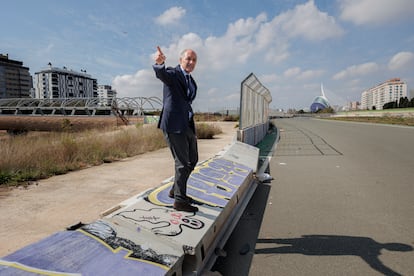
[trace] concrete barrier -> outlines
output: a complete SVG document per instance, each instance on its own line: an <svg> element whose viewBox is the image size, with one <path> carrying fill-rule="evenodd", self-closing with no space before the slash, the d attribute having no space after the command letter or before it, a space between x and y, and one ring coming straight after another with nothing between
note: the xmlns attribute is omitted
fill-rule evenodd
<svg viewBox="0 0 414 276"><path fill-rule="evenodd" d="M266 136L267 132L269 129L269 123L267 120L267 122L248 127L242 129L237 132L237 140L250 145L256 145Z"/></svg>
<svg viewBox="0 0 414 276"><path fill-rule="evenodd" d="M0 275L7 275L62 275L200 275L211 268L217 252L228 238L258 184L255 178L259 154L258 148L239 142L235 142L222 152L212 158L198 164L188 182L188 193L198 204L199 212L195 213L178 212L172 208L173 200L167 196L173 182L172 178L166 180L158 186L126 200L102 213L101 218L89 224L79 224L21 249L0 260Z"/></svg>

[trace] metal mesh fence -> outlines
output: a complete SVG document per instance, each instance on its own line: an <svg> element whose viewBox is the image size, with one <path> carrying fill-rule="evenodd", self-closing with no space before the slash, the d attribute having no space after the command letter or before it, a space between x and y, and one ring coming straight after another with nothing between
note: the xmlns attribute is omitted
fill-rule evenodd
<svg viewBox="0 0 414 276"><path fill-rule="evenodd" d="M264 136L268 128L269 114L269 105L272 100L270 92L265 86L263 86L255 75L252 72L241 84L240 109L239 131L238 140L253 145L257 144Z"/></svg>

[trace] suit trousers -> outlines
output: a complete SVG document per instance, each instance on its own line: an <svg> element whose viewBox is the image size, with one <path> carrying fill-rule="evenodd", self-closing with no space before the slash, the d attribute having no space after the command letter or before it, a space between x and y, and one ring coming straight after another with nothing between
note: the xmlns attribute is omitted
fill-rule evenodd
<svg viewBox="0 0 414 276"><path fill-rule="evenodd" d="M189 126L184 132L180 133L170 133L164 132L164 136L173 156L175 165L175 173L174 184L173 188L175 201L182 202L188 202L187 193L187 182L189 177L191 173L194 169L197 164L198 160L198 152L197 139L195 133Z"/></svg>

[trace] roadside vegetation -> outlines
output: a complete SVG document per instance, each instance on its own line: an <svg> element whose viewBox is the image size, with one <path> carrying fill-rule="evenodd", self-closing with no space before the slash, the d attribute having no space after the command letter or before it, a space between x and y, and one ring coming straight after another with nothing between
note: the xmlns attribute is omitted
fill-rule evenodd
<svg viewBox="0 0 414 276"><path fill-rule="evenodd" d="M120 129L92 130L77 132L64 131L54 132L29 133L15 136L3 135L0 140L0 185L20 185L68 172L119 160L162 148L166 146L162 132L154 125L140 125L125 127ZM212 123L196 123L198 139L211 139L216 135L222 133L222 129Z"/></svg>
<svg viewBox="0 0 414 276"><path fill-rule="evenodd" d="M410 126L414 126L414 118L410 117L392 116L383 116L379 117L367 116L356 116L354 117L326 117L323 119L338 120L342 121L363 122L375 123L388 124L401 125Z"/></svg>

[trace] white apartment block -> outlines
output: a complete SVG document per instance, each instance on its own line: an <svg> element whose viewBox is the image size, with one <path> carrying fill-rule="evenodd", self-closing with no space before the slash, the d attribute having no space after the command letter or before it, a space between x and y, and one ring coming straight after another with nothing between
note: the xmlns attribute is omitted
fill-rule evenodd
<svg viewBox="0 0 414 276"><path fill-rule="evenodd" d="M399 78L395 78L387 81L369 89L364 91L361 96L361 109L364 110L370 109L382 110L384 105L384 104L395 101L399 101L400 98L405 97L409 97L407 88L407 84Z"/></svg>
<svg viewBox="0 0 414 276"><path fill-rule="evenodd" d="M66 98L90 98L97 97L97 80L92 78L86 71L81 73L71 70L69 70L64 67L62 69L54 67L49 62L49 68L35 73L35 98L43 99Z"/></svg>
<svg viewBox="0 0 414 276"><path fill-rule="evenodd" d="M97 91L100 105L109 105L111 104L111 100L112 98L116 98L117 93L116 90L112 89L113 88L109 85L98 85L98 89Z"/></svg>
<svg viewBox="0 0 414 276"><path fill-rule="evenodd" d="M354 102L349 102L348 101L347 106L343 107L343 109L348 111L353 110L360 110L360 102L356 101L352 101Z"/></svg>

